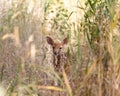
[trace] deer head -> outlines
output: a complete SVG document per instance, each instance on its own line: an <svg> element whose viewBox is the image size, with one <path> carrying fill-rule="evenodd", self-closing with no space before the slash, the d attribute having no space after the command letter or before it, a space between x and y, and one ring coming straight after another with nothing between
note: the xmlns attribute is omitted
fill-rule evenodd
<svg viewBox="0 0 120 96"><path fill-rule="evenodd" d="M67 44L68 40L67 38L63 39L63 41L61 43L55 42L54 41L52 38L47 36L46 39L47 37L47 43L51 45L53 50L54 55L59 55L61 53L63 46Z"/></svg>

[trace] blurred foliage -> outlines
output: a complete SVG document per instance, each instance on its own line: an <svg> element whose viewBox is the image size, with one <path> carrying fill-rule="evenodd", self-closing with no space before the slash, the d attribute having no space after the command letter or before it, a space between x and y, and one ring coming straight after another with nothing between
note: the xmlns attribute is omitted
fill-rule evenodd
<svg viewBox="0 0 120 96"><path fill-rule="evenodd" d="M2 16L0 16L0 54L0 78L1 82L4 82L7 87L5 94L10 94L7 96L19 96L23 95L27 96L31 96L31 94L35 96L42 96L53 95L54 91L56 96L57 92L61 94L60 96L65 96L65 94L69 94L69 96L104 96L120 96L119 86L120 84L120 64L119 66L120 58L120 32L119 34L120 26L120 7L119 0L86 0L84 6L81 5L82 0L75 0L76 6L69 6L75 9L75 12L70 10L69 8L65 7L65 1L61 0L43 0L39 1L35 0L27 1L29 0L11 0L10 6L2 8L0 12ZM51 87L53 79L56 79L53 74L57 74L57 72L54 72L50 65L51 60L48 60L51 58L50 51L45 39L46 35L49 35L56 39L61 39L67 36L69 37L69 45L67 50L68 52L69 61L71 68L68 75L63 69L63 84L63 88L59 86L58 87L52 86ZM81 15L81 9L85 13L81 20L79 18ZM74 1L68 0L70 4ZM7 5L7 0L3 2ZM76 20L71 20L74 16Z"/></svg>
<svg viewBox="0 0 120 96"><path fill-rule="evenodd" d="M107 0L100 0L102 1L96 0L87 0L86 3L85 3L88 8L87 9L89 10L85 11L84 19L85 23L84 22L85 29L84 29L86 34L91 47L94 51L92 51L96 53L94 54L99 54L99 48L98 50L100 43L100 39L101 35L103 40L102 41L104 42L104 39L108 39L109 37L109 35L106 35L110 33L110 22L114 22L112 20L114 19L115 11L116 10L113 10L116 4L115 2L117 1Z"/></svg>
<svg viewBox="0 0 120 96"><path fill-rule="evenodd" d="M71 13L70 15L67 9L66 9L63 2L59 1L55 2L49 3L51 2L46 3L45 9L44 12L45 10L44 23L47 23L51 25L52 32L56 34L59 34L59 32L62 36L67 35L68 35L70 31L68 27L70 26L69 21L69 17L70 19Z"/></svg>

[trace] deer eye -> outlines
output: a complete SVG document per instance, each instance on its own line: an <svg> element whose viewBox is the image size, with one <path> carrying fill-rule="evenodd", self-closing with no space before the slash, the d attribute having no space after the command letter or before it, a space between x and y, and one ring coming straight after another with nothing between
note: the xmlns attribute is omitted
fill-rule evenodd
<svg viewBox="0 0 120 96"><path fill-rule="evenodd" d="M62 47L58 48L61 49L62 49Z"/></svg>

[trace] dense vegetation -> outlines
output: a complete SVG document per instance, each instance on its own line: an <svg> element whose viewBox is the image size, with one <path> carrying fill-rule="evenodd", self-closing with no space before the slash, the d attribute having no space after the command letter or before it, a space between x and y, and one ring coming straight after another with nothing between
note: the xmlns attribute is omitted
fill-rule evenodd
<svg viewBox="0 0 120 96"><path fill-rule="evenodd" d="M0 3L1 6L0 11L0 83L0 96L120 96L120 54L120 31L120 1L118 0L69 0L13 0L1 0ZM54 71L51 65L52 50L46 41L46 36L50 36L56 40L61 40L68 36L69 42L65 50L68 54L71 69L67 72L63 72L63 78L60 78L57 72ZM56 78L60 79L62 86L54 86L51 82Z"/></svg>

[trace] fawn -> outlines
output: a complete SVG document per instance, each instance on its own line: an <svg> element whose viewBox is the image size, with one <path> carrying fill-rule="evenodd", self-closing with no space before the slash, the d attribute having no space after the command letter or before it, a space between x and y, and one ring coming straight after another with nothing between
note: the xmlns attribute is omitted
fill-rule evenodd
<svg viewBox="0 0 120 96"><path fill-rule="evenodd" d="M63 72L62 71L62 68L64 68L66 63L67 63L67 56L65 52L64 51L63 49L62 51L64 44L65 46L68 42L68 40L66 37L61 43L55 42L54 41L51 37L48 37L47 35L47 43L50 44L53 50L53 66L55 71L59 73ZM58 86L58 82L55 82L55 85Z"/></svg>

